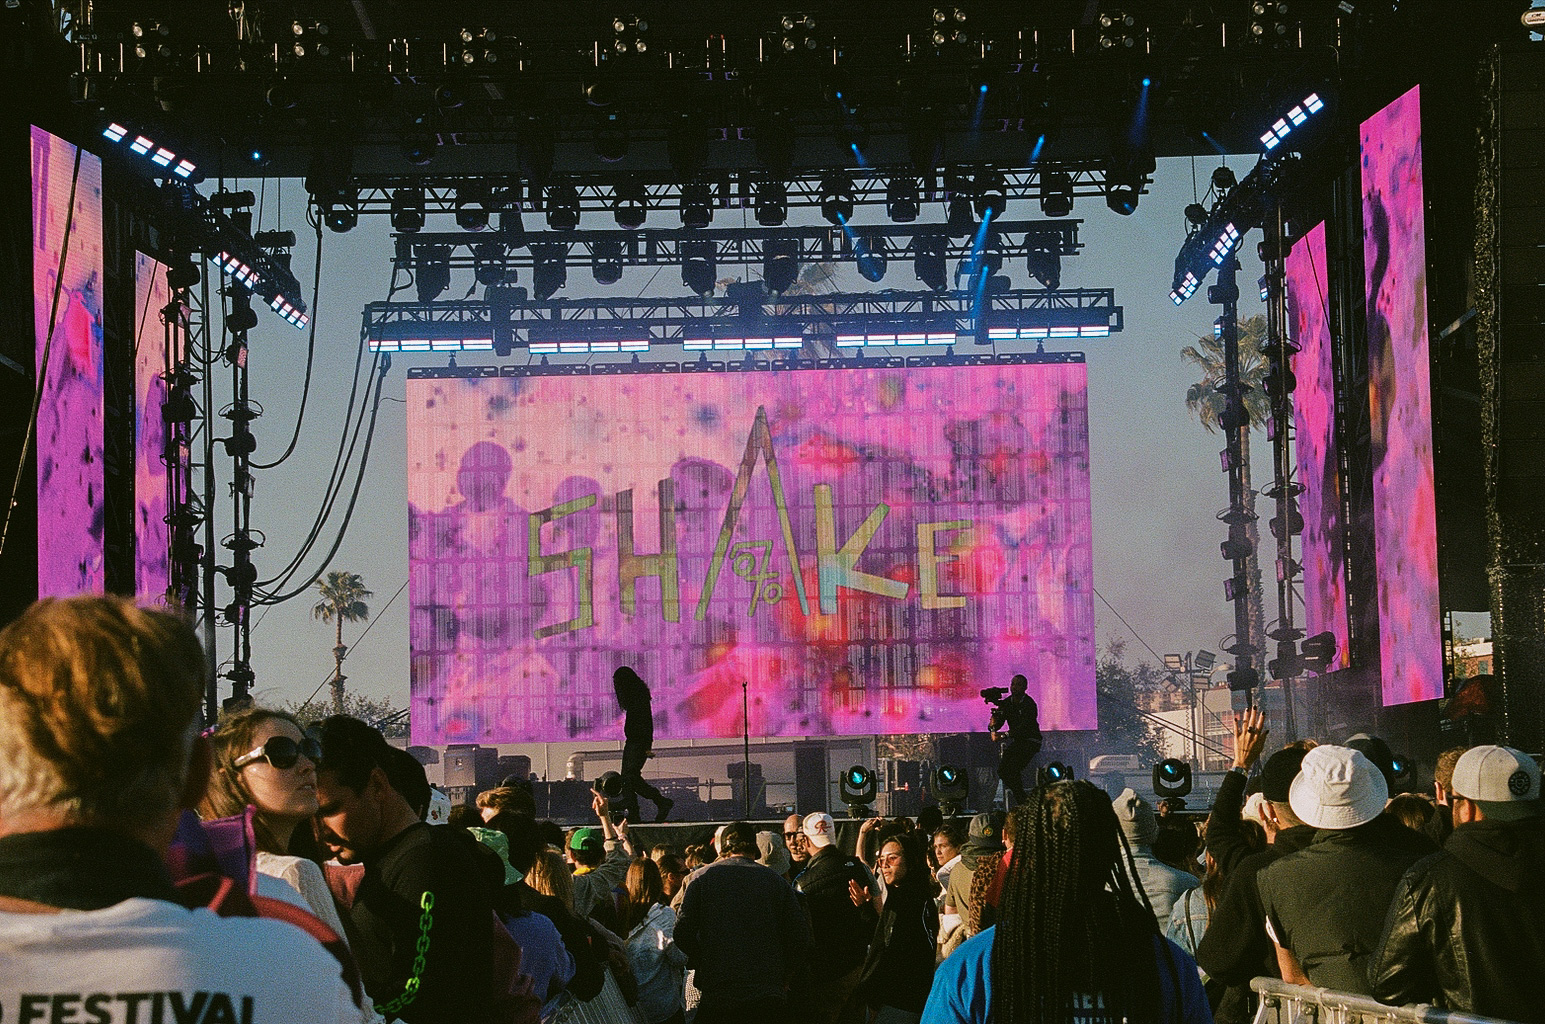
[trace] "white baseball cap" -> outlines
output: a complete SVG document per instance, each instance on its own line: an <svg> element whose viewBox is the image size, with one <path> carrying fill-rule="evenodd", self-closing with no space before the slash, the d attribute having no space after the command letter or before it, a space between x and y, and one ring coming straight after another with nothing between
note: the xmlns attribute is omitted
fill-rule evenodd
<svg viewBox="0 0 1545 1024"><path fill-rule="evenodd" d="M812 846L822 848L834 844L836 832L834 820L830 815L823 812L814 812L804 817L802 825L802 831Z"/></svg>
<svg viewBox="0 0 1545 1024"><path fill-rule="evenodd" d="M1381 814L1388 799L1388 787L1380 770L1361 752L1348 747L1321 744L1305 755L1299 773L1289 786L1289 803L1292 810L1304 823L1319 829L1345 830L1370 822Z"/></svg>
<svg viewBox="0 0 1545 1024"><path fill-rule="evenodd" d="M1451 787L1454 794L1479 803L1485 816L1506 820L1532 816L1537 813L1541 789L1541 770L1531 757L1517 749L1495 745L1482 745L1467 750L1456 763Z"/></svg>

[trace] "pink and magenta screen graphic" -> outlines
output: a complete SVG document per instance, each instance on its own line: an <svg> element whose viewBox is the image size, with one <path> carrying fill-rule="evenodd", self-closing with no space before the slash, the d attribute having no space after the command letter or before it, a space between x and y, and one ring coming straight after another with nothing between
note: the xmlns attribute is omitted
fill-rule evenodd
<svg viewBox="0 0 1545 1024"><path fill-rule="evenodd" d="M76 147L34 126L31 131L33 282L36 366L43 385L36 432L38 479L38 588L40 597L104 592L106 585L104 555L104 415L102 301L103 248L101 165L97 157L82 152L76 176Z"/></svg>
<svg viewBox="0 0 1545 1024"><path fill-rule="evenodd" d="M1392 705L1439 698L1444 694L1438 582L1429 343L1427 318L1424 204L1419 90L1414 88L1360 125L1375 529L1383 703Z"/></svg>
<svg viewBox="0 0 1545 1024"><path fill-rule="evenodd" d="M136 253L135 358L135 597L148 601L164 597L169 585L168 476L165 455L166 426L161 414L167 394L165 378L167 338L162 312L170 301L164 265L143 253Z"/></svg>
<svg viewBox="0 0 1545 1024"><path fill-rule="evenodd" d="M678 738L740 735L744 681L754 735L916 733L980 730L986 709L977 690L1026 674L1045 729L1091 729L1096 724L1086 369L1080 361L1062 359L1015 365L607 375L409 379L407 396L413 732L416 743L512 742L621 737L621 718L610 683L614 668L630 664L652 686L657 735Z"/></svg>
<svg viewBox="0 0 1545 1024"><path fill-rule="evenodd" d="M1342 484L1339 463L1332 338L1329 325L1325 227L1323 223L1310 230L1292 248L1285 264L1286 293L1291 337L1301 350L1292 358L1297 387L1293 394L1299 482L1305 487L1299 501L1305 524L1301 537L1306 631L1310 636L1329 631L1337 640L1337 653L1325 670L1336 670L1348 665L1348 614Z"/></svg>

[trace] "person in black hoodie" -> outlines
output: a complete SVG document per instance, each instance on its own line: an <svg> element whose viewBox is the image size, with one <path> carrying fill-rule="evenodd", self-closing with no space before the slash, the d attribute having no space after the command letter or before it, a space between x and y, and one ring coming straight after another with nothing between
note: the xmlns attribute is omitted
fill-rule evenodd
<svg viewBox="0 0 1545 1024"><path fill-rule="evenodd" d="M1539 998L1536 978L1545 953L1545 818L1540 815L1540 769L1529 756L1511 748L1487 745L1468 750L1454 767L1450 789L1455 828L1442 851L1413 865L1398 885L1368 977L1375 997L1392 1004L1431 1003L1446 1009L1536 1024L1545 1024L1545 1002Z"/></svg>
<svg viewBox="0 0 1545 1024"><path fill-rule="evenodd" d="M1209 995L1217 1024L1247 1024L1253 1016L1250 982L1256 976L1276 977L1278 972L1274 948L1266 934L1264 913L1256 883L1258 872L1274 861L1307 846L1316 832L1292 812L1288 793L1307 751L1294 745L1278 751L1266 760L1261 776L1268 848L1255 854L1247 851L1242 837L1236 845L1223 838L1243 830L1239 823L1246 774L1253 757L1236 755L1236 763L1222 783L1207 830L1207 845L1221 864L1232 855L1232 866L1225 868L1229 877L1196 950L1196 960L1209 977ZM1251 743L1248 720L1242 720L1237 731L1246 733L1243 742L1236 739L1236 751L1247 750Z"/></svg>
<svg viewBox="0 0 1545 1024"><path fill-rule="evenodd" d="M625 740L620 774L624 785L621 803L629 822L637 822L639 817L638 798L641 794L656 805L656 822L664 822L675 803L642 778L642 770L652 751L654 731L650 689L632 668L624 666L614 672L614 690L620 705L625 714L624 729Z"/></svg>
<svg viewBox="0 0 1545 1024"><path fill-rule="evenodd" d="M932 894L924 851L915 834L909 832L886 839L876 858L885 893L866 959L861 971L858 993L875 1013L874 1024L914 1024L919 1020L932 985L936 955L934 940L938 930L938 913ZM849 893L854 905L867 912L872 905L871 890L852 880Z"/></svg>

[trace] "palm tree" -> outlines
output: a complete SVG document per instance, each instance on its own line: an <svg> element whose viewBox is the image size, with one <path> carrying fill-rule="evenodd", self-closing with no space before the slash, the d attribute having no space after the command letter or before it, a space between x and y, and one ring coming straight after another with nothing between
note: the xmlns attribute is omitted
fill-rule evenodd
<svg viewBox="0 0 1545 1024"><path fill-rule="evenodd" d="M342 626L345 621L360 622L367 620L370 612L364 600L373 596L373 592L366 588L359 574L329 571L325 579L316 582L321 599L312 609L313 617L336 625L334 653L335 661L335 673L331 682L334 713L344 714L344 676L342 672L342 662L347 650L342 641Z"/></svg>
<svg viewBox="0 0 1545 1024"><path fill-rule="evenodd" d="M1263 382L1268 366L1261 348L1267 337L1265 316L1257 315L1241 322L1239 326L1239 379L1247 388L1243 397L1248 418L1241 446L1241 469L1246 509L1251 515L1246 525L1249 554L1246 564L1249 618L1252 635L1242 639L1264 652L1264 621L1262 580L1258 556L1259 535L1255 515L1255 492L1251 483L1250 438L1252 429L1265 425L1270 416L1270 409ZM1221 339L1206 334L1181 350L1181 358L1201 370L1202 378L1187 389L1185 405L1210 434L1219 431L1226 400L1220 388L1225 380L1224 346Z"/></svg>

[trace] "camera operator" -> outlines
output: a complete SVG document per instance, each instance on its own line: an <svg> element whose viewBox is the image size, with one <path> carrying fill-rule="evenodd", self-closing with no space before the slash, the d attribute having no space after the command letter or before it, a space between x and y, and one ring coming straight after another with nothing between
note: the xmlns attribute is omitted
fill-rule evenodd
<svg viewBox="0 0 1545 1024"><path fill-rule="evenodd" d="M1004 697L1002 688L983 690L983 696L993 707L989 720L989 732L996 741L1002 729L1008 729L1008 736L1000 756L999 776L1007 792L1014 796L1016 803L1023 802L1026 796L1022 778L1022 773L1042 747L1042 738L1037 718L1038 710L1035 701L1027 694L1028 680L1022 673L1012 677L1008 695Z"/></svg>

